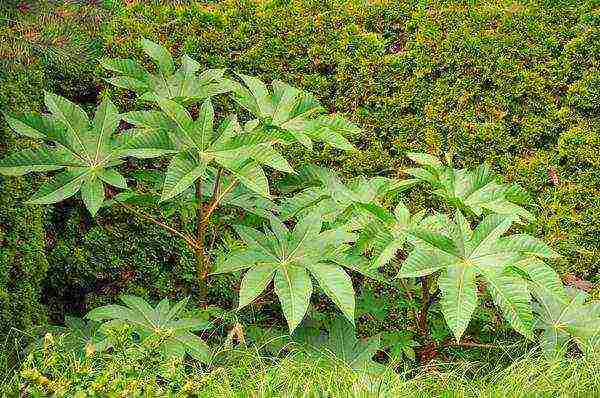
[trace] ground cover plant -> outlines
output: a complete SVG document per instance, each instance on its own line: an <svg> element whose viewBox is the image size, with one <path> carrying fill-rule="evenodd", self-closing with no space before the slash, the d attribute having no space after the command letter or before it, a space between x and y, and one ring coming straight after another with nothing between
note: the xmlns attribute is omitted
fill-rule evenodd
<svg viewBox="0 0 600 398"><path fill-rule="evenodd" d="M577 190L595 166L577 160L584 143L573 135L594 139L594 110L581 102L585 83L570 58L577 38L586 46L595 29L595 5L568 6L582 17L575 23L549 4L528 3L521 8L484 4L468 5L470 24L475 14L494 27L486 33L509 41L501 45L523 51L507 34L508 25L530 22L529 48L538 48L544 27L556 41L550 56L565 69L556 69L549 86L571 73L567 93L561 87L550 106L527 86L520 87L539 107L514 97L517 85L504 79L512 103L500 100L499 63L487 71L466 48L448 52L442 49L459 43L467 25L451 32L439 22L463 14L459 5L328 4L182 3L170 8L153 2L101 3L9 7L7 35L25 34L32 47L18 53L43 71L72 79L58 57L45 57L36 34L19 31L22 22L53 9L55 17L88 24L91 17L103 28L83 33L99 37L86 48L94 88L89 96L73 95L71 84L40 85L44 106L6 106L2 109L9 139L0 167L7 200L1 225L14 225L20 214L31 211L35 221L3 233L2 316L6 350L0 359L6 393L36 396L170 395L303 396L300 386L285 380L298 379L315 385L307 396L412 396L458 395L521 396L524 392L589 396L597 389L594 362L597 355L600 320L594 285L594 246L579 246L573 242L593 242L594 200ZM243 47L241 56L227 37L239 39L246 26L261 38L286 31L280 44L294 55L285 65L273 59L256 66L266 49ZM507 56L531 74L546 52ZM553 223L565 215L565 200L574 200L576 190L591 213L571 206L569 226ZM523 174L507 165L516 148L534 165ZM312 66L291 45L298 34L307 37ZM463 101L447 88L450 81L476 92ZM444 65L421 69L420 62L439 51ZM344 51L327 56L319 48L331 49L343 37ZM404 106L400 89L420 88ZM342 77L350 75L363 92L347 87ZM385 34L370 24L371 18L392 29ZM548 168L540 159L554 156L561 162ZM297 32L277 25L282 21L296 21ZM197 40L180 35L187 29L202 33ZM451 61L450 53L464 57L467 67ZM544 12L555 18L531 25ZM115 56L96 53L100 42ZM543 170L542 176L529 174L537 166ZM395 78L381 81L384 70ZM5 70L19 71L9 60ZM556 25L571 27L557 34Z"/></svg>

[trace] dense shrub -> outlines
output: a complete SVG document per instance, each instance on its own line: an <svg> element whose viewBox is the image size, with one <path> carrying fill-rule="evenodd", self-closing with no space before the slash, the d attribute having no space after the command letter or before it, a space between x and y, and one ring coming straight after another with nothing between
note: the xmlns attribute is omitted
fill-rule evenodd
<svg viewBox="0 0 600 398"><path fill-rule="evenodd" d="M563 256L559 269L595 280L598 266L598 165L596 152L599 121L597 111L600 40L600 14L594 3L528 1L521 5L481 3L470 7L456 1L422 6L417 2L321 2L305 1L256 3L245 1L228 1L217 4L185 3L177 7L162 6L155 2L141 2L121 9L103 37L109 53L124 57L137 52L135 41L141 36L157 39L213 67L230 67L234 70L256 74L268 80L278 78L314 92L329 110L344 112L365 129L363 135L354 139L362 151L346 155L326 149L314 157L322 163L331 164L349 174L397 174L403 165L401 154L407 150L425 150L438 155L444 150L455 151L460 165L474 165L486 160L510 180L520 183L537 198L539 223L529 227L556 244ZM297 153L298 162L308 160L308 153Z"/></svg>

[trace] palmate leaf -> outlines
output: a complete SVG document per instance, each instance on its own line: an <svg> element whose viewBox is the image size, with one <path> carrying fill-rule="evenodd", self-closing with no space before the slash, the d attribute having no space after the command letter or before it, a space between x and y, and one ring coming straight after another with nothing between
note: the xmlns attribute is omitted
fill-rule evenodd
<svg viewBox="0 0 600 398"><path fill-rule="evenodd" d="M30 113L19 115L11 115L4 113L5 118L10 128L19 134L30 138L46 140L53 132L64 130L65 126L60 122L52 117Z"/></svg>
<svg viewBox="0 0 600 398"><path fill-rule="evenodd" d="M409 240L414 247L405 261L399 274L400 277L410 277L425 276L442 269L438 283L442 292L440 303L446 321L458 341L466 329L477 303L476 277L482 277L494 301L514 329L528 338L532 338L533 320L528 283L530 279L551 291L555 289L557 275L551 269L534 265L541 258L552 258L558 255L542 242L528 235L514 235L504 236L511 226L514 220L512 216L492 215L486 216L475 229L471 230L461 213L457 211L453 220L443 216L435 216L422 220L421 226L409 229Z"/></svg>
<svg viewBox="0 0 600 398"><path fill-rule="evenodd" d="M407 240L409 229L417 227L421 221L424 213L420 212L412 216L406 206L400 201L396 206L393 213L382 207L371 203L363 204L365 203L357 204L358 208L365 212L371 220L360 233L355 249L360 252L368 251L372 256L372 268L379 268L390 262L395 256L397 252L403 248Z"/></svg>
<svg viewBox="0 0 600 398"><path fill-rule="evenodd" d="M158 74L152 74L134 60L113 58L104 58L100 63L104 68L119 75L105 80L118 87L134 91L140 95L142 100L155 102L161 98L173 100L184 105L190 105L219 94L226 93L229 89L229 84L223 77L224 69L208 69L199 74L200 64L185 54L180 59L180 67L177 71L174 61L168 50L164 47L143 38L140 42L140 46L156 65L158 69Z"/></svg>
<svg viewBox="0 0 600 398"><path fill-rule="evenodd" d="M520 205L529 203L529 197L519 186L500 183L487 164L480 166L476 170L463 169L455 169L450 166L443 165L441 161L432 155L420 153L408 153L407 156L422 167L407 169L407 173L416 179L425 182L434 188L434 193L454 205L462 209L468 209L477 216L481 216L484 212L514 216L527 221L534 221L534 216Z"/></svg>
<svg viewBox="0 0 600 398"><path fill-rule="evenodd" d="M223 169L248 189L266 198L270 197L267 177L261 167L262 164L271 166L282 171L291 172L291 168L287 162L262 135L242 132L237 120L233 117L226 118L216 132L214 128L214 110L210 99L205 100L200 107L198 118L194 120L188 111L181 105L168 99L163 98L156 101L161 111L134 112L124 115L125 120L136 125L136 131L125 141L124 154L142 157L151 157L175 153L175 157L167 171L162 199L167 200L182 193L204 175L204 169L212 164Z"/></svg>
<svg viewBox="0 0 600 398"><path fill-rule="evenodd" d="M393 192L398 192L398 180L382 177L366 178L360 177L345 183L332 171L315 165L307 165L298 170L297 175L291 175L279 186L279 190L296 192L293 196L283 199L280 208L280 216L284 219L299 217L312 212L320 213L324 221L333 223L337 221L343 223L353 220L351 226L357 228L364 227L369 219L362 216L363 211L355 211L354 205L358 203L378 203Z"/></svg>
<svg viewBox="0 0 600 398"><path fill-rule="evenodd" d="M153 309L146 301L139 297L126 295L121 297L125 306L117 305L109 305L97 308L89 312L85 318L104 323L100 329L105 330L114 325L123 323L131 325L143 340L151 337L159 339L163 353L167 358L175 356L181 357L187 353L195 359L205 363L208 361L210 353L209 347L197 336L191 332L205 329L210 325L205 320L194 318L180 318L180 315L188 300L184 299L172 306L165 298Z"/></svg>
<svg viewBox="0 0 600 398"><path fill-rule="evenodd" d="M23 175L30 172L39 172L65 170L52 177L31 197L28 203L37 204L45 204L56 203L72 196L81 190L82 199L91 214L95 215L104 200L104 183L121 188L126 188L125 178L111 167L120 163L120 158L124 156L118 142L113 139L113 135L119 124L120 116L117 109L110 100L104 100L98 107L92 122L80 107L66 99L50 93L45 93L45 102L52 115L46 116L29 115L18 117L7 117L10 126L17 132L33 138L37 138L56 143L52 147L44 146L34 150L27 150L12 154L0 161L0 173L8 175Z"/></svg>
<svg viewBox="0 0 600 398"><path fill-rule="evenodd" d="M316 355L329 357L332 353L336 358L358 372L381 373L386 367L374 361L373 358L379 350L381 345L381 341L379 335L364 339L358 339L355 334L353 325L349 324L347 320L341 317L336 317L329 326L326 339L315 339L296 337L299 342L308 347L314 347Z"/></svg>
<svg viewBox="0 0 600 398"><path fill-rule="evenodd" d="M204 175L206 168L206 164L194 154L187 151L183 151L176 155L171 161L166 171L163 192L162 191L161 201L167 200L181 193L189 187L200 177Z"/></svg>
<svg viewBox="0 0 600 398"><path fill-rule="evenodd" d="M320 103L310 94L277 80L273 81L271 93L265 83L254 77L238 74L243 84L234 81L230 82L231 94L236 102L259 119L266 128L276 128L288 134L287 138L282 140L286 142L297 141L308 148L312 148L312 141L320 141L342 150L353 150L354 146L347 140L346 136L355 135L361 130L356 126L345 119L340 115L324 116L318 116L324 110Z"/></svg>
<svg viewBox="0 0 600 398"><path fill-rule="evenodd" d="M539 303L536 309L538 316L538 328L543 329L542 346L546 356L553 357L564 353L569 342L575 342L583 353L589 353L597 351L600 340L600 305L598 301L586 303L587 293L569 287L561 297L545 290L534 287L534 294Z"/></svg>
<svg viewBox="0 0 600 398"><path fill-rule="evenodd" d="M337 248L353 237L345 233L333 230L321 231L323 221L317 212L301 218L291 232L278 218L270 217L270 228L265 228L265 233L243 226L236 226L236 232L247 245L247 249L237 250L218 260L213 273L224 273L250 268L243 277L240 293L240 308L248 304L261 294L273 279L276 296L278 296L291 334L302 320L307 310L313 287L310 276L314 277L325 294L338 306L349 321L354 323L354 309L355 305L354 292L350 278L342 268L330 259Z"/></svg>

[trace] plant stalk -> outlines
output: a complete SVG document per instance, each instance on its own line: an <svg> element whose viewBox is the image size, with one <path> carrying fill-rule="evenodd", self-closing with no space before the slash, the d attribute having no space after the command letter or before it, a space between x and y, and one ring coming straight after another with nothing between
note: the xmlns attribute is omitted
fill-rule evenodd
<svg viewBox="0 0 600 398"><path fill-rule="evenodd" d="M198 204L196 217L197 219L196 242L197 277L199 298L201 301L205 301L207 293L207 287L206 280L208 275L206 258L204 248L204 242L207 220L204 219L202 197L202 180L198 179L195 184L196 192L196 199Z"/></svg>
<svg viewBox="0 0 600 398"><path fill-rule="evenodd" d="M119 205L128 211L168 231L174 236L178 237L184 240L192 249L197 250L197 246L195 240L190 236L172 227L161 221L156 219L147 213L143 211L136 209L132 206L121 202L117 202Z"/></svg>
<svg viewBox="0 0 600 398"><path fill-rule="evenodd" d="M421 296L421 308L417 316L417 326L420 334L424 339L429 340L429 332L428 328L427 319L428 311L430 303L429 284L429 276L425 276L421 278L422 289Z"/></svg>

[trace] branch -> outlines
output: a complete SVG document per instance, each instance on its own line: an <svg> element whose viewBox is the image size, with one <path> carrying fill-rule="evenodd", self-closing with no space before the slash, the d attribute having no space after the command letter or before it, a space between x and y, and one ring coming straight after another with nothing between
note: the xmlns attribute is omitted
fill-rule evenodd
<svg viewBox="0 0 600 398"><path fill-rule="evenodd" d="M497 349L501 349L508 348L520 345L522 343L518 343L507 345L499 345L495 344L483 343L468 341L462 342L448 341L443 343L436 348L440 348L459 347L478 348Z"/></svg>
<svg viewBox="0 0 600 398"><path fill-rule="evenodd" d="M216 209L223 198L234 189L238 182L239 181L235 180L222 192L219 192L216 196L214 195L208 208L202 220L202 223L208 222L210 216Z"/></svg>
<svg viewBox="0 0 600 398"><path fill-rule="evenodd" d="M431 295L430 295L425 307L427 311L429 308L439 297L441 293L441 291L439 288Z"/></svg>
<svg viewBox="0 0 600 398"><path fill-rule="evenodd" d="M422 288L421 295L421 309L418 316L418 325L419 331L422 337L427 338L428 336L427 329L427 315L429 307L430 302L429 287L429 280L428 276L423 276L421 279Z"/></svg>
<svg viewBox="0 0 600 398"><path fill-rule="evenodd" d="M141 210L136 209L132 206L116 200L119 205L127 210L132 213L146 220L151 222L156 225L161 227L168 231L173 235L178 237L182 239L191 247L197 250L198 248L196 244L191 237L180 231L156 219L147 213Z"/></svg>

